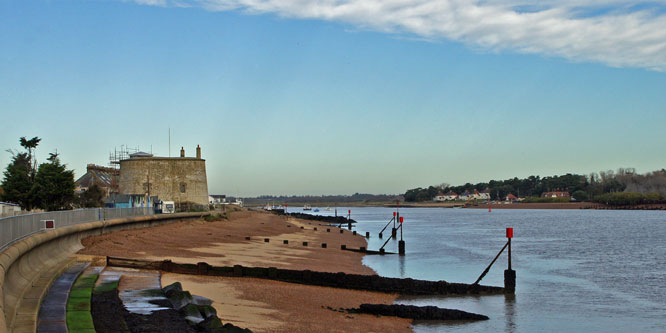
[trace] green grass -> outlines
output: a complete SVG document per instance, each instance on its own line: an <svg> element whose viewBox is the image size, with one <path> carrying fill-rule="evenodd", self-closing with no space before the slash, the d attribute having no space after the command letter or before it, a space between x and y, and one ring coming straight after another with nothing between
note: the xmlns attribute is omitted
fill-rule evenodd
<svg viewBox="0 0 666 333"><path fill-rule="evenodd" d="M94 329L94 325L91 313L90 311L68 311L66 315L66 321L68 329L71 331L75 329Z"/></svg>
<svg viewBox="0 0 666 333"><path fill-rule="evenodd" d="M79 299L84 298L90 299L92 295L92 289L90 288L83 288L75 289L73 288L70 292L69 298Z"/></svg>
<svg viewBox="0 0 666 333"><path fill-rule="evenodd" d="M66 317L66 322L69 332L95 332L94 325L91 313L91 302L92 290L99 274L92 274L94 275L83 276L79 276L75 282L70 292L66 306L67 310Z"/></svg>
<svg viewBox="0 0 666 333"><path fill-rule="evenodd" d="M71 296L67 303L67 311L90 311L91 309L91 302L90 298L71 298Z"/></svg>

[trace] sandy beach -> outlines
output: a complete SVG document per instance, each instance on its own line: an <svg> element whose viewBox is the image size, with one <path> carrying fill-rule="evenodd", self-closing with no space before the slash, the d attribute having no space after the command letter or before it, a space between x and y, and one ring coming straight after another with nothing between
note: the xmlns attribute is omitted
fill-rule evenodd
<svg viewBox="0 0 666 333"><path fill-rule="evenodd" d="M351 249L367 245L365 239L359 235L354 235L348 230L327 226L323 223L301 220L267 213L244 210L232 213L229 219L215 222L193 221L171 224L148 228L122 231L110 234L85 238L82 242L85 247L79 254L157 260L170 259L175 262L184 263L206 262L212 265L227 266L238 264L249 266L267 267L361 274L375 274L373 270L363 265L361 253L339 250L342 243ZM293 284L252 278L234 278L198 276L163 273L162 286L179 281L186 290L212 299L222 321L249 328L257 332L310 332L315 331L362 332L411 331L410 320L398 318L344 313L338 309L356 307L363 303L375 303L392 304L398 295ZM326 243L328 248L322 248L321 243ZM302 246L303 242L308 242L308 246Z"/></svg>

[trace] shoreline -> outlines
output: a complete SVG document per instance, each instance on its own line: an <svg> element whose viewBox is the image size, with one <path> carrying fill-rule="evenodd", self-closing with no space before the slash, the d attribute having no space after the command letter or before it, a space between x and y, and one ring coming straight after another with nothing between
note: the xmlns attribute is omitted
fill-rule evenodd
<svg viewBox="0 0 666 333"><path fill-rule="evenodd" d="M348 230L329 226L323 222L303 220L268 213L243 210L231 213L228 220L209 222L201 221L180 223L141 229L129 230L86 238L81 243L86 247L78 254L162 260L167 259L180 263L207 262L214 265L233 265L258 266L330 272L334 273L341 272L366 275L376 275L375 271L364 265L362 261L364 254L340 249L341 245L359 248L367 245L365 238ZM399 295L395 294L304 285L250 278L199 276L166 273L162 275L162 286L179 280L184 288L211 299L222 321L249 328L256 332L281 332L342 331L386 331L411 332L411 319L347 313L340 308L357 308L361 303L393 304ZM324 249L321 243L328 243Z"/></svg>
<svg viewBox="0 0 666 333"><path fill-rule="evenodd" d="M537 203L506 203L500 202L491 205L493 209L583 209L606 210L666 210L666 204L644 204L636 205L614 206L591 202ZM463 202L408 202L400 202L399 208L454 208L477 209L489 209L489 204L478 204L465 207ZM395 208L396 204L392 202L375 202L373 203L347 203L339 207L374 207ZM329 206L327 202L317 206L310 204L313 208ZM302 212L296 208L299 206L290 206L297 212Z"/></svg>

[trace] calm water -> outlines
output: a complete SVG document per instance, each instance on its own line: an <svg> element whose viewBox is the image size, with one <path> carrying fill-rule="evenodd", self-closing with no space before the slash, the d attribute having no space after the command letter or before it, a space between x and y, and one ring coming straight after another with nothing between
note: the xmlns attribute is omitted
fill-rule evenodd
<svg viewBox="0 0 666 333"><path fill-rule="evenodd" d="M445 323L414 323L415 332L465 331L472 332L514 331L519 332L554 331L618 332L666 332L666 213L654 211L535 210L495 210L491 213L485 210L428 208L403 208L400 212L405 219L406 256L366 256L363 262L383 276L473 283L505 243L505 227L513 227L512 265L517 275L516 296L402 297L397 303L420 305L433 305L483 314L491 318L487 321L453 324ZM377 234L392 216L392 208L363 208L353 207L351 217L359 222L357 231L370 231L369 249L378 249L391 232L384 232L384 240L378 239ZM505 252L483 280L482 284L503 286L503 270L508 266ZM390 241L386 250L397 252L397 241ZM339 213L346 212L348 208L338 208ZM319 214L328 215L333 213L322 210Z"/></svg>

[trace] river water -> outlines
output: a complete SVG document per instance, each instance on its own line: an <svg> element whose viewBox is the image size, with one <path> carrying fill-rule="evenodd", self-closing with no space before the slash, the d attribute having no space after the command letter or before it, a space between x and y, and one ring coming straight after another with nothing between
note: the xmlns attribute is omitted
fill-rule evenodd
<svg viewBox="0 0 666 333"><path fill-rule="evenodd" d="M582 331L589 332L666 332L666 213L657 211L537 210L500 210L421 208L401 208L400 213L405 219L403 236L406 243L406 257L369 255L363 262L382 276L473 283L506 242L505 227L513 227L512 266L517 275L515 296L401 297L396 303L419 305L432 305L483 314L491 318L486 321L457 323L435 322L414 322L415 332L441 332L445 331L490 332ZM392 217L393 208L359 207L338 207L338 214L352 210L352 218L359 222L356 229L360 233L371 232L368 248L377 250L390 235L390 226L384 233L384 239L379 239L377 234ZM506 250L480 284L503 286L503 272L507 265ZM386 251L397 252L397 241L390 240ZM322 209L318 214L329 215L334 213Z"/></svg>

